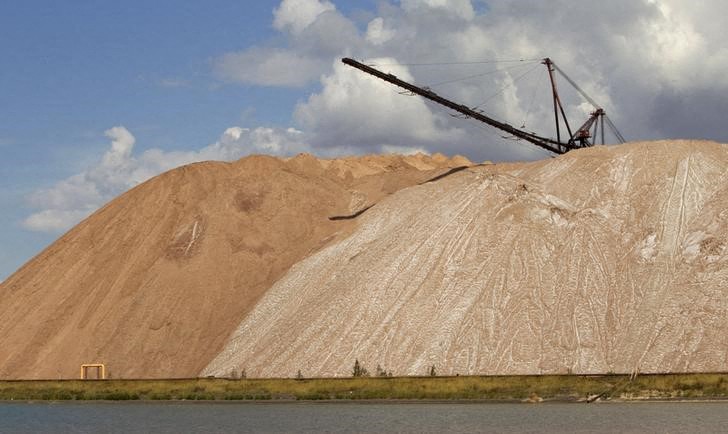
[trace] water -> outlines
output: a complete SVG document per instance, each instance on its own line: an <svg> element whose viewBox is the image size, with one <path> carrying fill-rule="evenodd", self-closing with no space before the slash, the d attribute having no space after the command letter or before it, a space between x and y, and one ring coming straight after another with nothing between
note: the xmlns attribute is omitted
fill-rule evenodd
<svg viewBox="0 0 728 434"><path fill-rule="evenodd" d="M521 404L381 403L113 403L109 402L51 403L7 403L0 403L0 433L107 433L114 432L135 433L150 432L154 433L301 432L387 433L497 432L502 433L545 432L638 432L728 432L728 403L640 403L618 404L551 404L531 405Z"/></svg>

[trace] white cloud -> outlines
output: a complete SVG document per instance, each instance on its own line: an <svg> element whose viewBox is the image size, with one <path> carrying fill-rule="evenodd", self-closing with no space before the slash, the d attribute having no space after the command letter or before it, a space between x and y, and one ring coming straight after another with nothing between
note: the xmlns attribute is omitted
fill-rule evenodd
<svg viewBox="0 0 728 434"><path fill-rule="evenodd" d="M343 15L331 1L283 1L275 11L274 24L286 39L275 49L255 47L244 52L257 54L231 67L245 82L272 85L306 85L324 75L323 89L296 107L295 118L314 143L329 149L336 142L372 150L391 133L397 143L409 140L406 146L419 147L435 121L436 131L468 131L467 137L442 138L440 146L425 142L427 148L465 153L475 159L518 159L540 157L544 154L502 141L500 132L449 118L445 110L433 109L420 132L406 119L396 131L383 113L399 119L402 105L395 97L382 100L354 90L333 92L337 85L355 86L361 83L341 81L341 73L330 66L340 57L374 58L387 56L403 63L452 62L477 60L551 57L599 102L628 138L637 139L688 136L728 139L715 114L723 112L728 103L724 90L728 88L728 49L724 43L724 25L718 17L728 13L728 3L717 0L693 3L682 0L643 0L587 1L495 0L481 1L483 12L476 13L471 0L408 0L381 2L373 17L366 18L366 31L358 32L353 20ZM538 69L526 79L517 80L524 69L515 69L434 88L442 95L470 105L488 102L480 108L499 119L553 137L545 69ZM410 71L417 84L426 85L487 70L493 65L417 68ZM572 124L581 125L589 108L563 80L560 85ZM261 67L280 52L288 53L289 60L270 70ZM542 92L534 92L534 80L539 79ZM327 119L333 118L350 128L340 127ZM294 70L298 71L293 79L284 75ZM386 122L379 128L372 127L377 121ZM289 59L294 55L302 57L297 62Z"/></svg>
<svg viewBox="0 0 728 434"><path fill-rule="evenodd" d="M336 10L335 6L329 1L312 0L283 0L279 6L274 11L274 19L273 24L276 29L284 31L289 31L294 34L300 33L307 27L313 23L320 15L328 11L332 11Z"/></svg>
<svg viewBox="0 0 728 434"><path fill-rule="evenodd" d="M96 209L91 208L84 210L72 210L54 209L44 210L33 214L24 221L23 225L26 229L37 232L57 233L61 233L67 230L91 214Z"/></svg>
<svg viewBox="0 0 728 434"><path fill-rule="evenodd" d="M392 39L396 32L386 27L383 17L377 17L369 22L368 24L365 38L368 43L378 46Z"/></svg>
<svg viewBox="0 0 728 434"><path fill-rule="evenodd" d="M55 184L52 188L35 192L29 198L29 203L36 208L42 208L64 210L83 210L96 207L103 200L104 196L97 187L99 183L91 181L92 174L83 173L74 175Z"/></svg>
<svg viewBox="0 0 728 434"><path fill-rule="evenodd" d="M465 19L468 20L472 19L475 15L474 9L470 0L401 0L401 5L404 10L411 13L430 9L434 9L442 13L452 14Z"/></svg>
<svg viewBox="0 0 728 434"><path fill-rule="evenodd" d="M247 51L226 54L215 61L215 72L223 79L249 84L268 86L289 86L294 87L301 86L320 76L324 70L318 60L292 50L284 49L268 49L254 48Z"/></svg>
<svg viewBox="0 0 728 434"><path fill-rule="evenodd" d="M103 156L102 165L108 168L123 166L130 158L136 139L125 127L117 126L106 131L105 135L111 139L111 149Z"/></svg>
<svg viewBox="0 0 728 434"><path fill-rule="evenodd" d="M288 47L250 47L241 51L224 54L213 61L216 76L224 80L266 86L301 87L319 78L330 66L331 58L360 45L361 41L358 29L353 22L339 13L331 2L314 0L284 0L274 12L274 26L287 37Z"/></svg>
<svg viewBox="0 0 728 434"><path fill-rule="evenodd" d="M22 224L26 229L41 232L58 233L66 230L121 193L164 171L186 164L198 161L215 160L231 161L252 153L262 153L280 155L290 155L311 150L304 142L302 133L292 128L282 130L262 127L253 129L234 127L227 129L218 141L195 151L168 151L152 148L138 155L134 154L135 137L125 128L119 125L104 132L111 140L110 147L96 165L57 183L50 188L37 191L28 198L29 204L38 211L26 218Z"/></svg>
<svg viewBox="0 0 728 434"><path fill-rule="evenodd" d="M324 64L328 65L332 57L336 57L347 51L360 49L363 45L361 35L355 24L349 19L337 11L322 13L315 21L308 26L299 34L293 35L290 39L290 47L300 53L304 53L312 58L317 59Z"/></svg>
<svg viewBox="0 0 728 434"><path fill-rule="evenodd" d="M443 121L434 114L421 98L407 98L400 95L394 87L376 78L364 74L337 61L334 65L332 74L322 78L322 92L313 95L304 103L298 105L294 116L310 137L310 141L318 147L332 148L339 146L353 146L365 151L377 151L382 145L405 146L411 143L418 143L422 146L456 138L461 132L447 127ZM396 65L395 59L381 58L369 60L375 63L387 64L387 70L405 80L413 79L406 67Z"/></svg>

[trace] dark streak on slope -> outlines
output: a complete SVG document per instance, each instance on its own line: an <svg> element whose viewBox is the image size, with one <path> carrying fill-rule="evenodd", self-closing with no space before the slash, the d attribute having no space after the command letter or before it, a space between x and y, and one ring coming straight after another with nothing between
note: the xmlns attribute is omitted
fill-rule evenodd
<svg viewBox="0 0 728 434"><path fill-rule="evenodd" d="M334 216L327 218L332 221L349 220L354 219L362 214L374 206L374 204L372 204L354 213L355 214L340 216Z"/></svg>
<svg viewBox="0 0 728 434"><path fill-rule="evenodd" d="M427 180L421 183L420 185L437 181L455 173L459 172L473 166L460 166L451 169L444 173Z"/></svg>

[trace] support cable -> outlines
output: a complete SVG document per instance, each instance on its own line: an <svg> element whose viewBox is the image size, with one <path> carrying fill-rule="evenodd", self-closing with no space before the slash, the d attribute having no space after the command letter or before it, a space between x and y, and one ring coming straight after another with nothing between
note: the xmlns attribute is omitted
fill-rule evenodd
<svg viewBox="0 0 728 434"><path fill-rule="evenodd" d="M596 110L602 107L598 104L582 89L567 75L552 61L551 63L558 72L578 91Z"/></svg>
<svg viewBox="0 0 728 434"><path fill-rule="evenodd" d="M609 117L605 114L603 117L612 131L620 142L621 143L625 143L626 141L622 135L613 123Z"/></svg>
<svg viewBox="0 0 728 434"><path fill-rule="evenodd" d="M513 86L520 80L533 71L539 67L538 63L537 65L512 80L512 82L508 84L482 102L474 106L473 109L476 109L503 93L504 91Z"/></svg>
<svg viewBox="0 0 728 434"><path fill-rule="evenodd" d="M526 63L499 69L492 70L482 73L477 74L455 79L439 82L432 84L428 85L430 88L462 81L470 79L477 78L493 74L500 72L503 72L517 68L523 67L529 65L531 65L535 62L529 62L531 63Z"/></svg>
<svg viewBox="0 0 728 434"><path fill-rule="evenodd" d="M395 66L435 66L458 65L473 65L482 64L505 63L534 62L542 60L540 59L496 59L494 60L471 61L461 62L443 62L421 63L396 63L382 64L372 63L367 65L372 67Z"/></svg>
<svg viewBox="0 0 728 434"><path fill-rule="evenodd" d="M533 90L531 95L530 100L521 128L525 128L526 126L527 121L532 109L534 104L537 91L539 90L537 85L533 86Z"/></svg>

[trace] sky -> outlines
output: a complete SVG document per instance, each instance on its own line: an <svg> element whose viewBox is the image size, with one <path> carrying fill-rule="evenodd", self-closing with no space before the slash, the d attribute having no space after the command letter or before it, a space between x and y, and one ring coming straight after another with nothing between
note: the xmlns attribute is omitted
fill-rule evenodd
<svg viewBox="0 0 728 434"><path fill-rule="evenodd" d="M451 113L340 63L341 57L354 57L516 126L554 137L546 69L538 60L549 56L603 107L628 140L688 138L728 141L724 118L728 110L728 49L723 40L728 4L722 1L652 0L430 0L134 1L77 0L73 2L27 0L3 4L0 22L0 281L84 218L117 195L161 172L202 159L232 161L254 152L286 156L306 151L323 157L379 152L438 152L464 155L475 161L531 160L550 157L546 152ZM572 124L580 124L592 108L564 82L558 82Z"/></svg>

